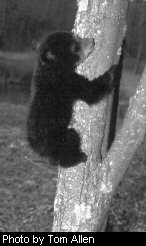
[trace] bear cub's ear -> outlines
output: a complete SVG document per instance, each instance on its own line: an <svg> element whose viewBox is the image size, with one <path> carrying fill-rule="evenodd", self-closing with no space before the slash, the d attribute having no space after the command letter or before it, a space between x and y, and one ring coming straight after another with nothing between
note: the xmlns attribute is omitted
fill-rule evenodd
<svg viewBox="0 0 146 246"><path fill-rule="evenodd" d="M50 60L54 61L56 57L54 57L56 56L52 54L51 51L47 51L45 56L46 56L47 59Z"/></svg>

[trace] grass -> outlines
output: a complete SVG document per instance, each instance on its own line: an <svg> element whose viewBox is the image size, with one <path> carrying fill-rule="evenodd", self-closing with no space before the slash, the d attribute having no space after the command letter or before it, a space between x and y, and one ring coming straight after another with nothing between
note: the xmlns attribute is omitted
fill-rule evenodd
<svg viewBox="0 0 146 246"><path fill-rule="evenodd" d="M0 128L0 231L4 232L17 231L50 231L52 226L53 214L53 204L56 187L57 169L53 167L47 167L47 162L42 162L29 148L26 141L24 132L25 126L26 110L26 106L15 105L4 103L0 103L0 110L1 119Z"/></svg>

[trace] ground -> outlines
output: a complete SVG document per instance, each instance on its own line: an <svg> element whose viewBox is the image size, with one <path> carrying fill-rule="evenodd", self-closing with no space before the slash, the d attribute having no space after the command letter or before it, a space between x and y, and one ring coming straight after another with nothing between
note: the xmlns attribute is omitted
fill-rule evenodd
<svg viewBox="0 0 146 246"><path fill-rule="evenodd" d="M17 231L49 231L51 230L53 215L53 202L56 188L57 170L53 167L47 168L47 163L42 163L37 156L34 155L30 149L29 149L25 139L24 126L26 111L26 106L14 105L6 103L0 103L0 110L1 119L0 128L0 231L4 232Z"/></svg>
<svg viewBox="0 0 146 246"><path fill-rule="evenodd" d="M1 118L0 123L0 232L14 232L51 231L53 216L53 204L56 190L57 172L57 168L52 166L48 167L47 162L43 161L36 155L29 148L25 138L25 122L27 111L27 105L14 104L11 102L0 102L0 114ZM112 203L110 211L110 216L108 230L121 232L146 231L146 154L146 141L144 141L137 151L123 179L118 188ZM126 105L120 109L120 117L124 117ZM123 76L128 76L126 71ZM133 83L133 77L131 83Z"/></svg>

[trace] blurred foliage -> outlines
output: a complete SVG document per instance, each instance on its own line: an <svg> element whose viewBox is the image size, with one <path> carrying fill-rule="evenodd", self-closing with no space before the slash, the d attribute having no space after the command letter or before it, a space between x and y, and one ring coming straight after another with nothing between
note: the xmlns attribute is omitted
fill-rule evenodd
<svg viewBox="0 0 146 246"><path fill-rule="evenodd" d="M65 0L26 0L0 0L0 48L7 50L21 50L27 48L31 45L32 40L37 40L44 34L49 31L56 30L62 30L60 29L68 30L72 28L74 20L75 12L75 7L76 5L74 0L69 0L71 1Z"/></svg>
<svg viewBox="0 0 146 246"><path fill-rule="evenodd" d="M140 59L146 60L146 31L145 33L146 27L146 1L136 0L137 1L133 1L129 4L129 8L127 18L127 25L126 42L127 48L130 54L135 57L135 56Z"/></svg>
<svg viewBox="0 0 146 246"><path fill-rule="evenodd" d="M74 22L77 5L75 0L0 0L0 49L5 50L21 51L30 48L33 40L39 40L44 34L54 30L71 30L73 26ZM145 59L146 55L146 37L145 33L146 21L146 2L141 0L137 0L135 1L131 1L129 5L129 11L127 17L127 21L128 27L126 37L126 42L127 50L132 56L136 57L138 52L141 58Z"/></svg>

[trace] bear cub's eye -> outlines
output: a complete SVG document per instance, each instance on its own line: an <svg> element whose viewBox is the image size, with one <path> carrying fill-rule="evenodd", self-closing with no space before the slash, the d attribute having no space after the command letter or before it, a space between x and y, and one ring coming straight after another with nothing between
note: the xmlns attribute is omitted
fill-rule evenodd
<svg viewBox="0 0 146 246"><path fill-rule="evenodd" d="M76 43L73 43L71 47L71 52L74 53L74 52L77 53L79 51L80 47L80 45Z"/></svg>

